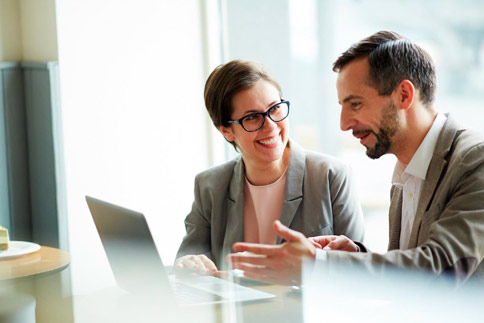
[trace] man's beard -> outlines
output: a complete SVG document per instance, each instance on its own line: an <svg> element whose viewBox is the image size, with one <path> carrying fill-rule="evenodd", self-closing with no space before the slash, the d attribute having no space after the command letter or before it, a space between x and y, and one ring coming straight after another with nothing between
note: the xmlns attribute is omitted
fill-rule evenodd
<svg viewBox="0 0 484 323"><path fill-rule="evenodd" d="M388 105L383 108L382 118L378 133L372 132L376 138L376 143L374 147L368 147L366 152L367 156L373 159L378 159L383 155L388 153L392 147L392 137L398 132L399 128L399 120L397 112L397 108L392 101Z"/></svg>

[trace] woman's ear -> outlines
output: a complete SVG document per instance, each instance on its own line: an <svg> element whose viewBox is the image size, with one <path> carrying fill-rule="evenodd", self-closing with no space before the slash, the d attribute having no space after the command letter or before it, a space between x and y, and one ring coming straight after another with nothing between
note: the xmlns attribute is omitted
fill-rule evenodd
<svg viewBox="0 0 484 323"><path fill-rule="evenodd" d="M235 138L233 134L232 129L224 126L217 126L218 129L226 139L227 141L232 142L233 142Z"/></svg>
<svg viewBox="0 0 484 323"><path fill-rule="evenodd" d="M399 103L401 108L403 109L407 109L411 107L413 103L415 98L416 92L415 88L412 82L408 80L402 80L398 86Z"/></svg>

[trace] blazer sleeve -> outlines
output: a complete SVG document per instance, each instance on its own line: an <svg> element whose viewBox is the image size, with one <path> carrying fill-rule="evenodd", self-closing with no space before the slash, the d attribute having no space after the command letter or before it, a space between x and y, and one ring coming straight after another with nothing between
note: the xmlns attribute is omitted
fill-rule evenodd
<svg viewBox="0 0 484 323"><path fill-rule="evenodd" d="M412 269L425 270L437 275L450 274L459 282L465 281L478 270L481 276L484 272L484 171L484 145L479 145L468 151L457 166L459 172L453 175L454 183L445 189L445 194L435 194L434 201L422 222L420 230L426 230L424 226L428 226L428 233L423 241L419 242L416 248L405 250L393 250L384 254L370 253L348 253L333 251L327 252L327 261L358 265L373 273L384 273L391 267L398 269ZM449 194L444 197L438 196Z"/></svg>
<svg viewBox="0 0 484 323"><path fill-rule="evenodd" d="M203 254L212 259L211 250L211 220L209 214L205 214L203 210L208 208L202 203L211 203L210 199L206 199L202 197L201 181L200 176L195 177L194 200L191 211L184 220L186 230L186 234L183 239L176 256L177 260L180 257L187 255L196 255ZM209 206L208 209L212 209Z"/></svg>
<svg viewBox="0 0 484 323"><path fill-rule="evenodd" d="M360 202L356 187L351 175L351 170L347 165L342 165L336 172L335 170L330 178L331 199L333 214L333 220L334 234L346 236L351 239L362 243L364 239L364 230L365 226Z"/></svg>

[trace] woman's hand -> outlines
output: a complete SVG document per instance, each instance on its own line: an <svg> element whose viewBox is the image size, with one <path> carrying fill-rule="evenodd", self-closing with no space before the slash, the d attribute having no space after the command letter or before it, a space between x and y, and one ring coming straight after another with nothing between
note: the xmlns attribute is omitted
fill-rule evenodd
<svg viewBox="0 0 484 323"><path fill-rule="evenodd" d="M188 255L178 258L175 263L175 275L191 275L195 274L206 275L215 275L219 272L216 266L207 256L203 255Z"/></svg>
<svg viewBox="0 0 484 323"><path fill-rule="evenodd" d="M342 235L338 236L334 235L329 235L325 236L312 237L308 238L315 247L320 249L329 250L335 250L355 252L359 251L358 246L350 239Z"/></svg>

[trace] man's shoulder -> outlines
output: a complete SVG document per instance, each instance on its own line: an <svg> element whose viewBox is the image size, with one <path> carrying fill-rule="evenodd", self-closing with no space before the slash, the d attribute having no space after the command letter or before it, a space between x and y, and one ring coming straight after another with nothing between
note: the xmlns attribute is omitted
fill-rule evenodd
<svg viewBox="0 0 484 323"><path fill-rule="evenodd" d="M440 135L440 139L436 149L435 153L447 159L445 155L449 154L451 160L462 160L472 156L473 159L482 160L484 159L484 154L482 154L484 147L484 134L481 132L471 128L468 128L455 121L451 115L447 115L447 121Z"/></svg>
<svg viewBox="0 0 484 323"><path fill-rule="evenodd" d="M483 133L473 129L461 129L456 139L455 144L454 155L463 159L471 157L477 161L479 160L484 161L484 135Z"/></svg>
<svg viewBox="0 0 484 323"><path fill-rule="evenodd" d="M484 141L484 133L475 129L467 127L455 119L451 114L447 113L446 115L447 119L444 125L443 131L442 131L441 135L446 136L446 134L452 134L457 133L457 142L466 146L471 145L482 144Z"/></svg>
<svg viewBox="0 0 484 323"><path fill-rule="evenodd" d="M474 129L461 129L458 137L458 141L459 141L461 145L465 145L466 147L470 148L474 146L482 146L484 143L484 133L481 132Z"/></svg>
<svg viewBox="0 0 484 323"><path fill-rule="evenodd" d="M480 176L484 169L484 136L481 132L471 129L464 129L462 128L457 130L454 140L451 143L448 152L442 151L443 155L441 155L446 161L448 165L446 173L453 178L453 182L466 178L472 174Z"/></svg>

